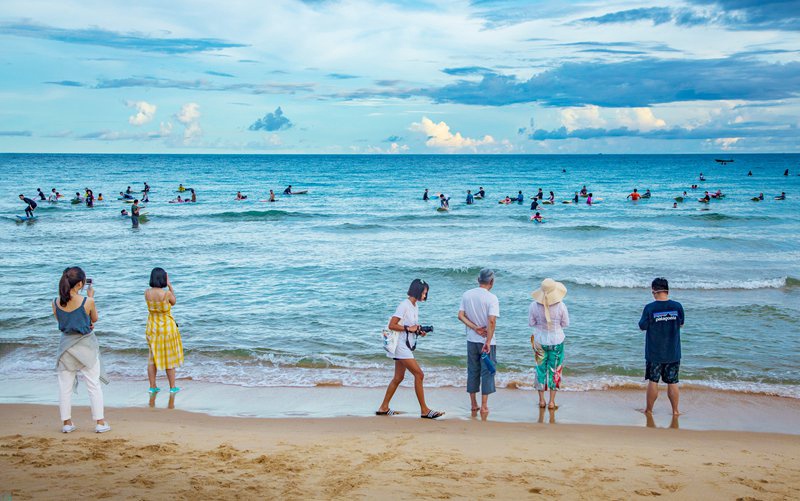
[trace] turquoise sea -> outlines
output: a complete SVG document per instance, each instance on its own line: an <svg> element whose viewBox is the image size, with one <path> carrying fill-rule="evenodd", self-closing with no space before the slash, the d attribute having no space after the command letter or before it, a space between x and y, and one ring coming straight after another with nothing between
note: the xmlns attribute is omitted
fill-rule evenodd
<svg viewBox="0 0 800 501"><path fill-rule="evenodd" d="M384 386L392 375L392 362L383 355L379 334L414 277L431 283L429 300L420 306L420 321L436 328L415 351L431 386L465 386L464 331L456 317L461 293L474 285L480 267L494 267L501 310L498 331L499 386L530 388L533 376L527 314L531 293L546 276L566 283L572 324L567 333L564 383L567 390L604 389L640 383L643 374L644 338L636 326L643 305L650 301L649 281L665 275L686 312L681 373L683 383L800 398L800 155L733 155L735 162L721 167L711 155L571 156L322 156L72 155L0 154L0 376L51 379L59 333L49 307L64 267L78 264L95 280L100 321L96 325L109 375L118 380L144 380L147 354L144 333L147 311L143 296L152 267L164 266L175 285L178 303L173 311L182 333L187 363L178 373L196 380L246 386ZM558 204L541 209L545 224L530 223L529 199L539 187L555 192L557 202L569 198L585 184L601 202L595 206ZM152 188L147 221L138 230L118 214L125 204L115 199L128 185L139 191L146 180ZM48 193L54 187L68 196L62 203L41 203L34 223L17 223L15 216L24 212L19 193L33 198L37 187ZM68 198L87 186L107 197L93 208L70 204ZM423 189L452 196L450 213L436 212L436 202L422 202ZM196 188L198 203L169 204L179 183ZM488 197L472 206L463 204L466 190L484 186ZM653 198L634 203L624 199L633 188L653 190ZM721 189L727 196L706 205L695 201L704 191ZM526 204L499 205L498 199L524 192ZM288 184L309 194L289 197L279 195ZM686 189L690 196L674 210L672 200ZM269 188L277 191L279 202L265 204ZM237 190L249 195L248 201L234 201ZM772 199L785 190L786 201ZM750 201L762 191L765 201Z"/></svg>

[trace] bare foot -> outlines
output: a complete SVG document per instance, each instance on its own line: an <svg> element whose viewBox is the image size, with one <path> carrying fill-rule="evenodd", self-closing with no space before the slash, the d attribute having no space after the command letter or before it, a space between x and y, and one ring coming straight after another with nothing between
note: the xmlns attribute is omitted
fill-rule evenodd
<svg viewBox="0 0 800 501"><path fill-rule="evenodd" d="M538 405L539 405L539 408L545 408L547 407L547 403L544 401L540 401Z"/></svg>
<svg viewBox="0 0 800 501"><path fill-rule="evenodd" d="M548 409L554 410L559 408L558 407L555 403L554 403L552 402L548 404Z"/></svg>

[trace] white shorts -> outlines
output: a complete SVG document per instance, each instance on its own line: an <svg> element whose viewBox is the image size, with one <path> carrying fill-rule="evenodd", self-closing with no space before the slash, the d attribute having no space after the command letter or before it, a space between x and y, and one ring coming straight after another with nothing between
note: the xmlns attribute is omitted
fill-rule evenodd
<svg viewBox="0 0 800 501"><path fill-rule="evenodd" d="M400 332L398 338L398 344L394 354L387 353L387 357L394 359L413 359L415 358L413 353L408 347L406 343L406 336L407 336L405 332ZM414 333L408 335L411 346L414 346Z"/></svg>

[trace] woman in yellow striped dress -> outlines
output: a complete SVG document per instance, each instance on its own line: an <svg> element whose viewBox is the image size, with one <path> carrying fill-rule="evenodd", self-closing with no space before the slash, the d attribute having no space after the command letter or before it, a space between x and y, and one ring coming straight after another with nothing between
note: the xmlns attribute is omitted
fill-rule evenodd
<svg viewBox="0 0 800 501"><path fill-rule="evenodd" d="M175 384L175 368L181 366L184 360L182 343L178 327L171 313L171 307L176 304L176 299L172 285L165 270L157 267L152 270L149 283L150 288L145 291L145 298L149 313L146 329L146 336L149 348L148 368L147 369L150 387L149 392L153 395L161 390L156 385L156 371L165 369L169 383L171 393L176 393L181 390Z"/></svg>

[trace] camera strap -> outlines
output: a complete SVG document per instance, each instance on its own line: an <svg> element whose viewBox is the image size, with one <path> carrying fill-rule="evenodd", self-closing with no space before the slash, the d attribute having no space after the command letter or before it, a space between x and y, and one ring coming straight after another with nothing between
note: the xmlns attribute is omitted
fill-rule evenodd
<svg viewBox="0 0 800 501"><path fill-rule="evenodd" d="M417 339L418 335L416 333L410 333L404 325L404 330L406 335L405 342L410 351L415 351L417 343ZM409 336L412 334L415 336L415 342L413 346L412 347L409 341Z"/></svg>

